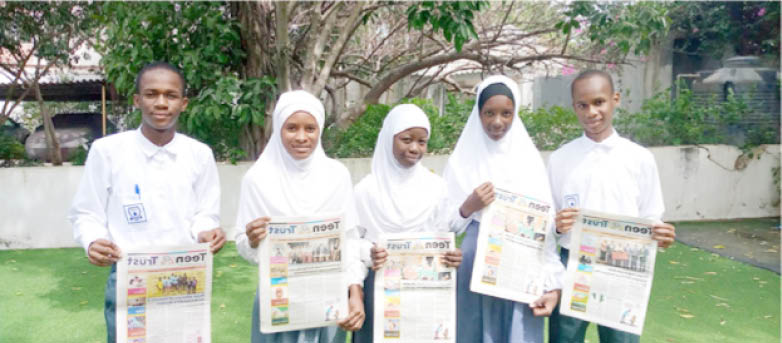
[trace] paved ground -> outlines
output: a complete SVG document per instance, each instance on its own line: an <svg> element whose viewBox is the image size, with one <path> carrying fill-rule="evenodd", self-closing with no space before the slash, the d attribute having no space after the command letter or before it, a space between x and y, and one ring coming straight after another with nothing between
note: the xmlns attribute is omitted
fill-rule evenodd
<svg viewBox="0 0 782 343"><path fill-rule="evenodd" d="M773 271L780 274L780 217L776 218L750 219L710 222L682 222L676 223L677 241L692 246L700 248L740 261Z"/></svg>

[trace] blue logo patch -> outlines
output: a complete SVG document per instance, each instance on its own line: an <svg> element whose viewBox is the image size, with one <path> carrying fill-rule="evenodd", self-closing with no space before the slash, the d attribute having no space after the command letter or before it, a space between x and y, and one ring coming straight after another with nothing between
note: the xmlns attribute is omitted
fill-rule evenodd
<svg viewBox="0 0 782 343"><path fill-rule="evenodd" d="M124 210L128 224L133 224L146 222L147 220L143 204L139 203L135 204L124 205Z"/></svg>
<svg viewBox="0 0 782 343"><path fill-rule="evenodd" d="M567 208L575 208L580 207L579 199L579 195L577 194L569 194L564 196L564 207Z"/></svg>

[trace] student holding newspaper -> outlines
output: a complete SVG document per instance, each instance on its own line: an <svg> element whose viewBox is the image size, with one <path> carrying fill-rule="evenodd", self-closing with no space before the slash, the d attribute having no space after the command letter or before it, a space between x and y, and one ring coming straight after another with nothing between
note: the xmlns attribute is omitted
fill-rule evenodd
<svg viewBox="0 0 782 343"><path fill-rule="evenodd" d="M675 239L675 227L661 221L664 210L663 200L657 167L653 156L647 149L618 135L612 125L613 112L620 102L620 93L615 91L611 76L604 71L588 70L578 75L571 84L573 106L579 121L584 130L584 135L560 147L550 156L548 165L551 187L557 211L556 228L561 249L561 261L567 265L571 243L571 230L581 208L631 217L639 217L657 221L652 230L652 238L658 241L658 247L668 247ZM550 342L583 342L589 322L559 314L558 309L550 320ZM639 342L640 336L598 325L600 342Z"/></svg>
<svg viewBox="0 0 782 343"><path fill-rule="evenodd" d="M340 163L326 156L321 146L320 139L324 121L324 109L322 103L314 96L304 91L292 91L281 94L273 114L273 132L270 141L257 161L243 177L237 219L236 245L241 256L253 263L259 263L257 249L262 240L266 239L270 217L300 217L331 213L342 213L344 220L343 225L347 239L347 249L344 253L349 281L349 314L338 323L341 329L352 331L359 329L364 321L364 309L361 285L367 271L358 256L356 225L357 220L351 180L348 170ZM329 326L311 329L265 334L260 332L260 316L271 316L270 312L261 314L257 295L253 310L251 339L252 343L267 342L344 342L346 333L335 326Z"/></svg>
<svg viewBox="0 0 782 343"><path fill-rule="evenodd" d="M517 114L520 104L518 85L512 80L503 76L493 76L486 79L479 85L476 103L444 171L449 199L458 202L451 210L457 211L464 220L460 223L452 223L451 230L466 233L461 247L464 255L457 276L457 342L543 342L543 317L550 315L559 298L563 267L556 255L553 237L546 240L544 270L545 276L543 296L529 305L475 293L470 290L470 281L474 263L484 263L474 260L482 210L495 200L494 186L550 203L551 194L543 161ZM554 212L550 212L546 231L551 235Z"/></svg>
<svg viewBox="0 0 782 343"><path fill-rule="evenodd" d="M388 254L385 249L371 244L376 243L382 234L410 232L447 231L447 224L441 221L446 216L445 201L446 189L444 180L419 162L427 150L427 144L431 131L429 121L425 113L414 104L403 104L395 107L388 113L379 134L373 155L370 174L361 180L355 187L356 204L359 217L359 227L367 231L364 236L369 244L364 246L362 254L368 265L372 268L364 284L366 319L363 328L354 334L353 342L373 342L373 324L375 271L382 267L387 260ZM461 261L461 251L456 249L447 253L444 257L445 264L451 267L457 267Z"/></svg>

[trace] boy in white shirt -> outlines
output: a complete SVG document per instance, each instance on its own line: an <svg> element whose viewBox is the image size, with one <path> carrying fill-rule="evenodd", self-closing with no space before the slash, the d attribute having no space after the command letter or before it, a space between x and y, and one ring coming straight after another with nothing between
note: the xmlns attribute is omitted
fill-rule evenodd
<svg viewBox="0 0 782 343"><path fill-rule="evenodd" d="M208 242L214 254L225 244L225 233L219 228L220 192L216 166L210 147L175 131L177 120L189 101L185 95L185 81L180 70L168 63L158 62L146 65L137 75L134 105L142 111L142 123L139 129L116 134L96 140L90 149L81 181L68 216L74 228L74 237L85 249L89 262L98 266L112 266L106 286L104 313L107 325L108 343L116 342L115 318L116 276L116 264L125 249L150 246L191 244L197 242Z"/></svg>
<svg viewBox="0 0 782 343"><path fill-rule="evenodd" d="M658 241L658 247L668 247L675 240L675 227L661 221L664 209L661 187L654 157L649 150L618 135L612 125L613 111L620 103L620 94L615 91L611 76L604 71L588 70L579 74L571 85L574 110L584 131L584 135L564 145L550 155L548 165L550 183L556 209L556 229L561 247L560 257L566 266L570 247L570 231L580 208L655 220L652 238ZM583 342L589 322L562 315L555 309L550 321L550 342ZM600 342L639 342L639 336L598 325Z"/></svg>

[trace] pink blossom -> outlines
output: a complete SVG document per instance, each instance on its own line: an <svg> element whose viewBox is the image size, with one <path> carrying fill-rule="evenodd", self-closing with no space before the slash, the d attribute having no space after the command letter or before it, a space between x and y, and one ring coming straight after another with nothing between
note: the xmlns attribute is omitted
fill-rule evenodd
<svg viewBox="0 0 782 343"><path fill-rule="evenodd" d="M576 69L572 67L574 66L568 65L564 65L562 68L562 75L565 76L569 75L574 74L576 73Z"/></svg>
<svg viewBox="0 0 782 343"><path fill-rule="evenodd" d="M601 55L605 55L607 52L607 48L606 50L605 48L601 50L599 54Z"/></svg>
<svg viewBox="0 0 782 343"><path fill-rule="evenodd" d="M699 30L697 27L692 29L692 33L696 33L700 31Z"/></svg>
<svg viewBox="0 0 782 343"><path fill-rule="evenodd" d="M612 45L612 47L617 45L617 43L613 41L612 40L609 44L611 47Z"/></svg>
<svg viewBox="0 0 782 343"><path fill-rule="evenodd" d="M756 16L759 17L763 16L766 12L766 8L764 7L762 7L757 11Z"/></svg>
<svg viewBox="0 0 782 343"><path fill-rule="evenodd" d="M616 69L616 64L612 63L608 63L607 65L606 63L606 68L610 70L614 69L615 67Z"/></svg>

